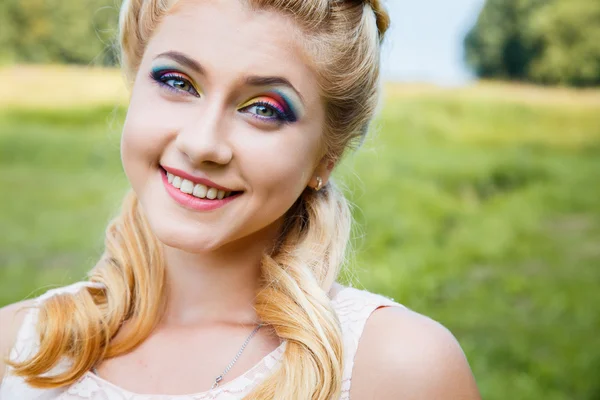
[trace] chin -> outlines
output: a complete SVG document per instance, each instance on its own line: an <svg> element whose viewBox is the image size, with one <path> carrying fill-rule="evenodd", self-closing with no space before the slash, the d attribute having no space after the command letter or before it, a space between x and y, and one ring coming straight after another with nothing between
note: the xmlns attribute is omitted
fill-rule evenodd
<svg viewBox="0 0 600 400"><path fill-rule="evenodd" d="M191 222L187 225L171 221L167 221L163 218L155 219L149 218L149 224L154 234L159 241L166 246L191 253L201 253L214 251L226 244L227 240L224 234L215 232L214 228L206 227L201 225L191 226Z"/></svg>
<svg viewBox="0 0 600 400"><path fill-rule="evenodd" d="M180 250L189 253L193 253L197 254L202 253L212 252L217 250L225 244L223 241L213 236L211 237L191 237L180 234L173 233L173 234L162 235L158 234L156 236L158 240L166 246Z"/></svg>
<svg viewBox="0 0 600 400"><path fill-rule="evenodd" d="M178 240L178 238L169 237L164 240L161 238L158 240L165 245L171 248L177 249L184 252L192 254L199 254L213 252L219 249L222 245L221 243L208 240L206 241L199 241L196 239L192 241L188 240Z"/></svg>

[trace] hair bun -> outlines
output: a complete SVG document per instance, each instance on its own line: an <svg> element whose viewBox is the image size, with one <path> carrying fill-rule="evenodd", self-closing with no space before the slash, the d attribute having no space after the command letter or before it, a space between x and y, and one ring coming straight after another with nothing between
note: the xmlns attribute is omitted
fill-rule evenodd
<svg viewBox="0 0 600 400"><path fill-rule="evenodd" d="M382 0L363 0L363 3L371 8L375 14L380 41L383 41L385 34L390 26L390 18L389 14L387 10L384 6Z"/></svg>

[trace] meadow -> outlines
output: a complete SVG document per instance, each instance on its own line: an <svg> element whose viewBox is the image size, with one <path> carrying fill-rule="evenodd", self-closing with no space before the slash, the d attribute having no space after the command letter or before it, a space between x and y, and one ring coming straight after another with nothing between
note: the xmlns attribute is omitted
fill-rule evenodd
<svg viewBox="0 0 600 400"><path fill-rule="evenodd" d="M380 113L364 146L346 158L336 174L354 205L355 225L352 257L339 281L386 295L446 325L461 342L485 400L523 399L600 399L600 214L600 91L533 87L510 84L483 83L460 88L387 84ZM0 70L0 183L4 189L0 198L0 306L40 294L45 290L81 279L102 253L105 224L116 214L128 184L121 168L119 150L120 130L126 111L127 93L117 71L21 67Z"/></svg>

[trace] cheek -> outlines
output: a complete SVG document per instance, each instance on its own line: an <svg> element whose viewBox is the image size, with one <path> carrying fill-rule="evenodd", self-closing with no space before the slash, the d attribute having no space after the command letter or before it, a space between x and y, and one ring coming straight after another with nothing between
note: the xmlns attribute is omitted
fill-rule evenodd
<svg viewBox="0 0 600 400"><path fill-rule="evenodd" d="M131 110L124 125L121 141L121 150L123 161L134 160L139 157L152 154L158 151L163 141L164 133L164 128L160 128L160 119L155 117L150 116L147 118L140 118L140 115L135 113L135 110Z"/></svg>
<svg viewBox="0 0 600 400"><path fill-rule="evenodd" d="M173 114L174 110L170 110L163 105L159 105L149 94L147 88L141 87L134 90L123 129L121 140L121 158L124 170L134 185L135 174L141 170L157 162L168 143L170 135L178 129L173 123L178 119ZM172 118L164 118L165 113L174 117Z"/></svg>
<svg viewBox="0 0 600 400"><path fill-rule="evenodd" d="M247 179L255 192L261 192L270 199L275 198L290 197L292 203L300 195L311 176L318 150L317 140L308 136L303 132L290 130L286 132L263 132L257 135L251 140L246 140L240 143L244 150L238 154L244 154L240 162Z"/></svg>
<svg viewBox="0 0 600 400"><path fill-rule="evenodd" d="M144 178L144 174L147 173L147 168L152 158L155 160L159 145L158 136L152 134L152 127L147 124L135 116L130 119L128 114L128 118L124 126L121 141L121 159L124 171L134 189L138 188Z"/></svg>

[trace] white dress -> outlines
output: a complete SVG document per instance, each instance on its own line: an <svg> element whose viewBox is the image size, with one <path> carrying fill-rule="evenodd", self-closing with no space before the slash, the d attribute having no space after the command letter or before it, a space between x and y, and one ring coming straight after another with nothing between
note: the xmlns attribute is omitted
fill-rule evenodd
<svg viewBox="0 0 600 400"><path fill-rule="evenodd" d="M284 339L281 345L266 356L249 370L231 381L224 383L215 389L188 395L159 395L137 394L123 389L90 372L88 372L72 385L56 389L34 389L27 385L22 379L12 375L8 366L4 379L0 385L0 400L151 400L236 400L241 399L273 372L280 363L287 343ZM359 341L367 319L374 310L381 306L404 306L385 296L350 287L346 287L337 293L331 303L341 323L345 356L341 400L349 400L353 364ZM16 343L10 354L11 360L24 360L37 349L39 343L35 329L38 309L33 308L28 311L17 337ZM37 304L58 293L75 292L90 283L79 282L68 286L51 290L37 299ZM65 366L58 365L53 373Z"/></svg>

